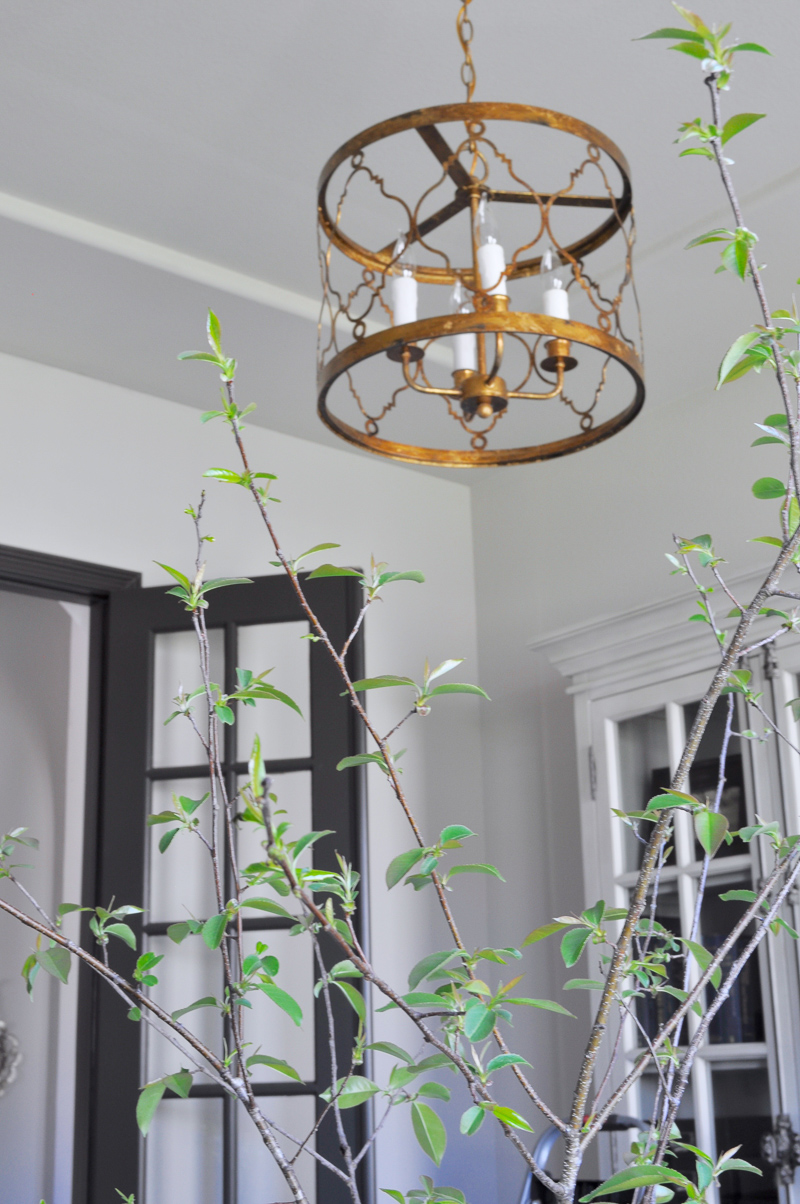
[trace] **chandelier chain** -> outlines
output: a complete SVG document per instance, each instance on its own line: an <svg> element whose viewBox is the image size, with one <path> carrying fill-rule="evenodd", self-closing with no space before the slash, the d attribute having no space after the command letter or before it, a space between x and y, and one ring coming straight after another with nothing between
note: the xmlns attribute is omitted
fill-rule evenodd
<svg viewBox="0 0 800 1204"><path fill-rule="evenodd" d="M472 101L476 83L476 74L470 49L474 31L473 25L468 12L472 0L463 0L459 12L456 23L458 36L464 55L464 61L461 67L460 75L467 92L467 103Z"/></svg>

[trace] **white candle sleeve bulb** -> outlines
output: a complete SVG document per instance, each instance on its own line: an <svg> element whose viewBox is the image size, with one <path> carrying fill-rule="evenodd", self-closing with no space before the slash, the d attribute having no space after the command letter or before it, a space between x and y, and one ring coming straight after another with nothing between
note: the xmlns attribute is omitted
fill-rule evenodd
<svg viewBox="0 0 800 1204"><path fill-rule="evenodd" d="M475 372L477 368L477 341L474 333L466 332L452 335L453 365L453 372L464 370ZM464 297L461 281L457 280L451 299L451 310L455 313L469 313L470 309Z"/></svg>
<svg viewBox="0 0 800 1204"><path fill-rule="evenodd" d="M570 320L568 293L564 287L560 265L553 266L555 255L549 246L542 259L541 269L543 288L542 302L544 315L564 320Z"/></svg>
<svg viewBox="0 0 800 1204"><path fill-rule="evenodd" d="M478 210L479 242L477 258L482 287L488 295L508 295L508 288L505 274L506 268L504 249L498 240L497 227L486 197L481 198Z"/></svg>
<svg viewBox="0 0 800 1204"><path fill-rule="evenodd" d="M414 264L412 255L406 248L405 236L401 234L395 245L394 251L395 265L391 283L393 325L402 325L417 321L418 299L418 285L414 275Z"/></svg>

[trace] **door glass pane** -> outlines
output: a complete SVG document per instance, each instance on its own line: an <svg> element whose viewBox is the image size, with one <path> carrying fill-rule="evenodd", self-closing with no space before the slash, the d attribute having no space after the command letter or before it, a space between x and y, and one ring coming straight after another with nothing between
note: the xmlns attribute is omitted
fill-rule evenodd
<svg viewBox="0 0 800 1204"><path fill-rule="evenodd" d="M173 700L181 689L189 693L202 685L198 642L194 631L156 633L154 643L152 762L154 767L203 764L205 757L203 748L188 719L179 716L165 726L165 721L174 710ZM224 632L218 628L209 630L210 670L211 680L221 686L224 682ZM201 732L205 732L207 724L207 708L203 697L199 696L194 705L195 720Z"/></svg>
<svg viewBox="0 0 800 1204"><path fill-rule="evenodd" d="M680 1104L676 1122L683 1142L696 1145L696 1128L693 1086L690 1078ZM653 1073L647 1072L642 1076L640 1092L642 1119L649 1124L652 1120L659 1078ZM668 1165L686 1175L694 1181L695 1177L695 1157L686 1151L677 1151L675 1159L670 1159Z"/></svg>
<svg viewBox="0 0 800 1204"><path fill-rule="evenodd" d="M151 937L147 939L149 949L165 958L152 970L159 980L158 985L150 989L150 995L163 1009L171 1013L207 996L221 997L223 980L220 952L208 950L200 936L191 936L178 946L167 937ZM147 1058L147 1081L178 1071L181 1063L181 1054L171 1043L148 1026L146 1030ZM208 1007L189 1013L183 1022L201 1041L219 1055L222 1051L222 1021L218 1010Z"/></svg>
<svg viewBox="0 0 800 1204"><path fill-rule="evenodd" d="M221 1099L189 1099L162 1099L145 1142L145 1204L222 1204L222 1157L223 1103Z"/></svg>
<svg viewBox="0 0 800 1204"><path fill-rule="evenodd" d="M262 1201L287 1201L291 1194L281 1173L264 1145L258 1130L246 1115L240 1110L237 1118L238 1136L238 1161L237 1204L257 1204ZM310 1133L314 1123L314 1098L309 1096L277 1097L258 1097L259 1107L268 1120L272 1121L301 1141ZM300 1155L295 1167L310 1204L317 1204L314 1159L305 1152ZM290 1157L296 1150L297 1146L278 1132L277 1138L284 1152Z"/></svg>
<svg viewBox="0 0 800 1204"><path fill-rule="evenodd" d="M761 992L758 956L754 955L746 963L732 987L730 995L710 1024L709 1039L711 1043L724 1044L765 1040L763 1006ZM722 900L720 896L733 888L751 888L749 876L726 876L725 884L709 884L706 889L701 914L702 942L711 953L716 952L747 907L747 903ZM722 963L723 980L733 963L743 950L752 933L752 924L739 939Z"/></svg>
<svg viewBox="0 0 800 1204"><path fill-rule="evenodd" d="M618 735L621 807L626 811L643 810L650 798L660 793L662 788L669 785L670 779L666 715L664 709L635 717L618 723ZM625 826L625 871L633 871L640 868L643 850L652 830L651 823L642 823L640 833ZM666 863L674 864L674 852Z"/></svg>
<svg viewBox="0 0 800 1204"><path fill-rule="evenodd" d="M679 1000L665 992L659 992L655 995L646 995L636 1001L636 1010L637 1018L649 1037L653 1038L662 1024L669 1020L679 1005ZM677 884L673 881L666 882L662 881L660 885L655 916L656 921L675 935L680 935L681 923ZM682 990L683 984L683 963L678 959L672 959L667 966L668 977L663 980L665 984ZM660 942L654 940L651 948L655 949L660 948ZM640 1032L636 1039L639 1046L644 1044ZM648 907L643 918L649 919L650 911Z"/></svg>
<svg viewBox="0 0 800 1204"><path fill-rule="evenodd" d="M276 775L272 780L272 792L278 799L273 805L276 820L287 820L292 824L286 840L295 840L312 829L311 808L311 770L292 773ZM237 844L239 867L244 870L250 864L263 861L264 856L263 841L265 837L264 829L248 821L238 824ZM307 855L301 858L301 864L310 866L313 848L309 847ZM242 778L239 783L240 787L245 783L246 779ZM256 888L259 894L263 894L263 888ZM286 811L284 816L279 811Z"/></svg>
<svg viewBox="0 0 800 1204"><path fill-rule="evenodd" d="M777 1199L773 1169L760 1156L760 1140L762 1135L772 1129L770 1098L767 1068L763 1066L747 1068L719 1068L712 1071L717 1149L719 1154L735 1146L742 1145L737 1156L750 1162L761 1170L763 1177L743 1172L730 1172L723 1175L720 1181L721 1204L773 1204Z"/></svg>
<svg viewBox="0 0 800 1204"><path fill-rule="evenodd" d="M702 801L713 807L718 789L720 768L719 762L728 712L728 698L718 699L699 745L689 778L689 791ZM725 782L722 792L719 811L728 819L730 830L735 831L747 824L740 737L731 735L725 766ZM716 855L716 859L742 853L744 848L739 841L730 845L723 843ZM700 703L692 703L683 707L687 734L694 721ZM702 847L695 841L695 856L701 860L704 855ZM737 730L737 719L734 711L733 730Z"/></svg>
<svg viewBox="0 0 800 1204"><path fill-rule="evenodd" d="M244 932L245 955L256 953L256 944L267 945L268 954L278 958L279 970L274 977L277 985L291 995L301 1007L303 1015L302 1026L297 1026L287 1013L260 992L254 992L248 997L253 1009L242 1009L242 1016L247 1042L251 1043L251 1053L258 1052L287 1061L300 1075L304 1081L313 1081L315 1077L314 1034L314 1002L313 989L315 974L312 945L307 933L292 937L288 930L273 929L260 932ZM252 1077L257 1082L290 1082L286 1076L265 1066L256 1066Z"/></svg>
<svg viewBox="0 0 800 1204"><path fill-rule="evenodd" d="M167 823L149 827L149 900L147 921L174 922L190 917L204 919L217 911L211 860L208 851L197 836L181 830L162 854L159 850L159 843L176 825ZM151 813L156 814L173 809L172 793L195 799L202 798L208 784L208 778L152 782L151 788ZM211 834L211 807L209 799L194 814L200 819L199 830L209 839Z"/></svg>
<svg viewBox="0 0 800 1204"><path fill-rule="evenodd" d="M270 669L267 681L292 698L302 712L302 717L283 703L272 701L259 701L253 708L239 704L236 724L238 760L247 760L251 751L254 734L259 734L263 757L267 760L310 756L310 692L309 659L310 642L302 637L308 633L308 623L303 621L242 626L238 627L238 666L257 674Z"/></svg>

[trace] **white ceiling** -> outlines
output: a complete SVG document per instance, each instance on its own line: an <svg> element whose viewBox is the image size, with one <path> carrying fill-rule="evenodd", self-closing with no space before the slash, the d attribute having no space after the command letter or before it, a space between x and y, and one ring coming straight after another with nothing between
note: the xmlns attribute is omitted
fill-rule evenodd
<svg viewBox="0 0 800 1204"><path fill-rule="evenodd" d="M0 48L0 205L0 349L206 409L214 383L195 366L177 365L175 353L201 341L206 305L219 311L231 349L242 362L241 391L260 404L256 422L308 438L336 443L314 416L314 324L308 318L318 294L314 184L324 160L348 136L382 118L424 105L462 98L454 23L458 0L225 0L140 0L136 5L80 0L45 5L5 0ZM505 99L560 109L597 125L621 146L631 164L639 230L637 268L644 314L650 406L687 394L697 367L697 314L703 313L703 332L729 343L743 305L735 281L712 282L705 251L678 254L688 237L709 221L727 220L712 168L702 159L679 160L672 142L678 122L704 112L705 97L697 62L668 52L664 42L633 42L635 36L676 19L667 0L473 0L478 99ZM781 246L793 255L800 250L796 212L800 156L793 115L800 5L780 0L703 0L706 19L733 19L738 36L763 41L777 53L774 60L744 55L730 95L731 110L767 111L772 119L733 143L736 178L778 285L792 285L795 273L770 251L770 233L782 223Z"/></svg>

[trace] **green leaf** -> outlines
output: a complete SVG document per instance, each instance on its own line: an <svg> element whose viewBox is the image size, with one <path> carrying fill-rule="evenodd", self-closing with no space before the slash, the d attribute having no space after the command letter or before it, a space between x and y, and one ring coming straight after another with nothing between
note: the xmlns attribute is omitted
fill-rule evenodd
<svg viewBox="0 0 800 1204"><path fill-rule="evenodd" d="M502 1106L495 1106L492 1110L495 1117L500 1121L506 1125L526 1131L533 1132L533 1130L529 1123L515 1111L510 1108Z"/></svg>
<svg viewBox="0 0 800 1204"><path fill-rule="evenodd" d="M562 922L556 921L549 924L541 926L531 932L522 943L523 947L537 942L569 926Z"/></svg>
<svg viewBox="0 0 800 1204"><path fill-rule="evenodd" d="M415 686L413 679L392 675L384 675L379 677L358 680L352 683L353 689L358 692L379 688L384 688L405 685Z"/></svg>
<svg viewBox="0 0 800 1204"><path fill-rule="evenodd" d="M478 1042L486 1038L493 1030L496 1018L494 1012L481 1003L477 1003L468 1009L464 1018L464 1033L470 1042Z"/></svg>
<svg viewBox="0 0 800 1204"><path fill-rule="evenodd" d="M460 1122L460 1130L462 1134L469 1136L473 1135L480 1127L483 1122L485 1115L485 1110L477 1105L473 1105L462 1114Z"/></svg>
<svg viewBox="0 0 800 1204"><path fill-rule="evenodd" d="M376 583L380 587L393 582L406 580L418 583L425 583L425 576L419 571L411 570L412 571L394 572L387 572L380 575Z"/></svg>
<svg viewBox="0 0 800 1204"><path fill-rule="evenodd" d="M209 308L207 322L207 333L210 344L218 356L222 357L221 344L221 333L219 321L217 317L211 309Z"/></svg>
<svg viewBox="0 0 800 1204"><path fill-rule="evenodd" d="M211 996L207 996L193 1002L192 1004L171 1013L173 1020L177 1020L189 1013L196 1010L211 1007L217 1008L219 1005L217 999Z"/></svg>
<svg viewBox="0 0 800 1204"><path fill-rule="evenodd" d="M401 1060L411 1066L415 1065L413 1057L400 1047L393 1043L384 1041L380 1041L368 1045L367 1048L378 1052L382 1052Z"/></svg>
<svg viewBox="0 0 800 1204"><path fill-rule="evenodd" d="M445 844L451 841L459 841L476 835L476 833L464 825L455 824L447 826L440 832L440 843Z"/></svg>
<svg viewBox="0 0 800 1204"><path fill-rule="evenodd" d="M527 1065L532 1065L520 1055L510 1053L498 1055L490 1060L486 1067L486 1072L491 1073L506 1066L518 1064Z"/></svg>
<svg viewBox="0 0 800 1204"><path fill-rule="evenodd" d="M719 389L724 382L728 379L728 375L733 367L737 364L746 350L762 336L760 331L750 331L736 339L724 356L719 368L716 388Z"/></svg>
<svg viewBox="0 0 800 1204"><path fill-rule="evenodd" d="M561 954L566 967L570 968L577 963L592 932L587 928L573 928L563 936L561 944Z"/></svg>
<svg viewBox="0 0 800 1204"><path fill-rule="evenodd" d="M669 48L670 50L677 51L702 60L707 57L707 49L702 45L692 41L682 41Z"/></svg>
<svg viewBox="0 0 800 1204"><path fill-rule="evenodd" d="M177 358L181 361L192 360L197 360L210 362L221 367L219 356L205 352L184 352L178 354Z"/></svg>
<svg viewBox="0 0 800 1204"><path fill-rule="evenodd" d="M204 941L209 948L213 950L219 948L225 933L228 922L227 912L223 912L211 917L202 926L201 933Z"/></svg>
<svg viewBox="0 0 800 1204"><path fill-rule="evenodd" d="M783 548L783 541L779 538L771 536L765 536L763 537L755 537L749 542L759 542L780 548Z"/></svg>
<svg viewBox="0 0 800 1204"><path fill-rule="evenodd" d="M269 899L257 897L255 898L245 898L242 902L242 907L251 908L294 920L297 918L294 915L281 905Z"/></svg>
<svg viewBox="0 0 800 1204"><path fill-rule="evenodd" d="M697 839L701 846L709 857L713 857L724 840L729 828L728 820L723 814L706 809L696 811L694 818L694 826Z"/></svg>
<svg viewBox="0 0 800 1204"><path fill-rule="evenodd" d="M311 845L321 838L330 834L334 834L333 830L321 830L319 831L313 831L304 835L295 843L293 851L293 856L296 861L307 847Z"/></svg>
<svg viewBox="0 0 800 1204"><path fill-rule="evenodd" d="M220 721L225 724L230 725L234 724L234 714L231 708L224 704L220 703L216 703L214 708L217 716Z"/></svg>
<svg viewBox="0 0 800 1204"><path fill-rule="evenodd" d="M720 897L722 901L729 901L755 902L758 896L753 890L732 890L722 893Z"/></svg>
<svg viewBox="0 0 800 1204"><path fill-rule="evenodd" d="M309 579L313 579L331 577L356 577L360 578L363 576L362 571L343 567L338 567L331 564L323 564L308 574Z"/></svg>
<svg viewBox="0 0 800 1204"><path fill-rule="evenodd" d="M504 882L505 880L498 870L492 865L480 863L467 863L453 866L449 871L447 875L448 879L460 874L467 873L478 873L493 876Z"/></svg>
<svg viewBox="0 0 800 1204"><path fill-rule="evenodd" d="M447 951L433 953L420 960L413 968L409 974L408 979L409 988L413 990L425 979L436 970L444 965L458 955L461 951L455 948Z"/></svg>
<svg viewBox="0 0 800 1204"><path fill-rule="evenodd" d="M449 1102L451 1095L450 1089L444 1085L434 1081L423 1084L419 1087L418 1094L429 1098L434 1098Z"/></svg>
<svg viewBox="0 0 800 1204"><path fill-rule="evenodd" d="M566 990L577 989L584 989L588 990L597 989L602 989L604 984L600 980L586 979L572 979L565 983L562 989Z"/></svg>
<svg viewBox="0 0 800 1204"><path fill-rule="evenodd" d="M105 931L116 936L121 939L132 949L136 950L136 938L134 933L128 925L123 923L113 923L106 926Z"/></svg>
<svg viewBox="0 0 800 1204"><path fill-rule="evenodd" d="M203 476L205 478L216 479L222 482L239 485L243 484L244 478L234 470L217 467L213 467L204 471Z"/></svg>
<svg viewBox="0 0 800 1204"><path fill-rule="evenodd" d="M593 1191L580 1198L580 1204L586 1204L604 1194L612 1194L643 1186L663 1184L674 1184L684 1188L688 1182L685 1176L670 1168L662 1166L632 1166L616 1174Z"/></svg>
<svg viewBox="0 0 800 1204"><path fill-rule="evenodd" d="M756 122L764 118L767 114L751 113L740 113L729 118L724 125L721 134L721 142L723 146L733 137Z"/></svg>
<svg viewBox="0 0 800 1204"><path fill-rule="evenodd" d="M174 828L163 834L159 842L159 851L163 854L167 849L178 832L180 828ZM158 821L160 817L151 817L151 821Z"/></svg>
<svg viewBox="0 0 800 1204"><path fill-rule="evenodd" d="M649 34L641 36L633 40L646 40L659 38L670 39L674 39L682 41L689 40L695 41L700 44L704 44L704 38L699 33L689 30L671 27L664 27Z"/></svg>
<svg viewBox="0 0 800 1204"><path fill-rule="evenodd" d="M192 1083L192 1073L185 1069L183 1069L177 1073L165 1076L165 1083L166 1087L172 1090L181 1098L187 1098L191 1089Z"/></svg>
<svg viewBox="0 0 800 1204"><path fill-rule="evenodd" d="M339 1108L344 1110L357 1106L365 1102L380 1090L377 1084L365 1077L352 1074L347 1080L341 1078L337 1081L336 1088ZM320 1093L321 1098L327 1102L331 1099L332 1093L330 1088Z"/></svg>
<svg viewBox="0 0 800 1204"><path fill-rule="evenodd" d="M431 1158L436 1165L440 1165L445 1152L447 1141L445 1128L438 1114L429 1106L415 1101L411 1105L413 1129L419 1143L424 1152Z"/></svg>
<svg viewBox="0 0 800 1204"><path fill-rule="evenodd" d="M349 768L372 763L377 764L385 770L385 762L382 754L376 753L369 753L365 754L359 754L343 758L335 767L339 771Z"/></svg>
<svg viewBox="0 0 800 1204"><path fill-rule="evenodd" d="M71 961L71 956L68 950L57 945L50 949L34 953L35 960L39 967L63 983L67 985Z"/></svg>
<svg viewBox="0 0 800 1204"><path fill-rule="evenodd" d="M300 1005L285 991L271 983L260 983L257 988L265 994L293 1020L298 1027L302 1024L303 1014ZM341 987L347 984L337 983Z"/></svg>
<svg viewBox="0 0 800 1204"><path fill-rule="evenodd" d="M753 494L757 499L764 500L770 500L783 497L786 493L786 485L775 477L762 477L753 484L752 489Z"/></svg>
<svg viewBox="0 0 800 1204"><path fill-rule="evenodd" d="M137 1124L143 1136L147 1136L153 1117L166 1089L166 1082L161 1079L142 1087L137 1104L136 1113Z"/></svg>
<svg viewBox="0 0 800 1204"><path fill-rule="evenodd" d="M361 1021L366 1023L366 1007L364 999L362 995L352 984L337 980L333 983L346 997Z"/></svg>
<svg viewBox="0 0 800 1204"><path fill-rule="evenodd" d="M697 942L681 938L694 957L703 972L705 972L713 960L713 955L700 944ZM721 980L721 969L718 965L712 975L710 981L715 988L719 988Z"/></svg>
<svg viewBox="0 0 800 1204"><path fill-rule="evenodd" d="M218 578L204 582L202 588L204 593L214 589L236 585L253 583L251 578Z"/></svg>
<svg viewBox="0 0 800 1204"><path fill-rule="evenodd" d="M505 997L504 1002L511 1005L522 1005L531 1006L538 1009L550 1011L567 1016L571 1018L576 1018L573 1014L561 1005L550 1000L536 999L525 997L517 997L511 998Z"/></svg>
<svg viewBox="0 0 800 1204"><path fill-rule="evenodd" d="M471 694L480 696L490 701L490 699L487 693L479 687L465 683L444 683L435 687L431 690L427 691L426 697L430 698L441 695L452 694Z"/></svg>
<svg viewBox="0 0 800 1204"><path fill-rule="evenodd" d="M417 848L400 854L391 861L386 872L386 878L387 888L390 889L404 878L411 868L419 862L425 854L425 850Z"/></svg>
<svg viewBox="0 0 800 1204"><path fill-rule="evenodd" d="M380 1188L381 1191L389 1196L398 1204L406 1204L406 1197L400 1192L394 1189Z"/></svg>
<svg viewBox="0 0 800 1204"><path fill-rule="evenodd" d="M321 543L309 549L303 553L294 560L294 565L297 566L306 558L311 555L320 551L335 549L341 546L337 543Z"/></svg>
<svg viewBox="0 0 800 1204"><path fill-rule="evenodd" d="M156 564L163 569L183 586L187 593L191 593L192 587L187 577L179 571L161 562L155 561Z"/></svg>
<svg viewBox="0 0 800 1204"><path fill-rule="evenodd" d="M747 51L756 52L766 54L771 56L771 52L762 45L752 42L737 43L733 48L736 52Z"/></svg>
<svg viewBox="0 0 800 1204"><path fill-rule="evenodd" d="M254 1054L247 1058L247 1065L248 1069L255 1065L265 1065L294 1080L300 1082L302 1081L301 1077L298 1072L285 1061L285 1060L262 1054Z"/></svg>

